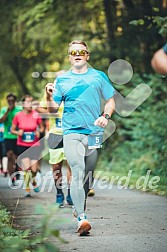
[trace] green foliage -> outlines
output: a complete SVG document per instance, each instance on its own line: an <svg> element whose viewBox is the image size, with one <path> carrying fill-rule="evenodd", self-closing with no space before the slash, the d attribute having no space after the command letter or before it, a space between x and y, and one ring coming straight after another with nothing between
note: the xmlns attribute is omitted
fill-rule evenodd
<svg viewBox="0 0 167 252"><path fill-rule="evenodd" d="M90 63L93 67L106 71L111 61L120 58L127 60L132 63L136 71L141 72L150 72L151 68L149 62L154 51L164 43L163 39L158 35L158 31L165 36L166 24L166 19L165 15L166 9L161 2L152 0L146 1L135 0L127 1L123 0L119 1L106 1L96 0L92 2L91 0L81 1L71 0L67 1L55 0L44 0L40 1L34 0L24 0L8 1L2 0L0 12L0 38L1 42L0 53L0 74L2 89L5 91L0 94L2 98L6 92L12 91L16 92L19 98L27 93L30 93L37 98L41 99L44 86L48 81L53 81L54 78L44 78L42 75L43 72L51 71L55 72L64 69L69 69L67 53L68 43L74 39L82 39L88 42L91 54ZM39 78L32 78L32 72L39 72ZM129 25L130 22L136 25Z"/></svg>
<svg viewBox="0 0 167 252"><path fill-rule="evenodd" d="M149 25L148 27L149 29L155 25L158 27L159 31L158 33L164 37L167 38L167 17L155 16L149 17L151 16L147 17L146 18L148 22L149 20ZM145 24L145 20L143 19L139 19L137 20L133 20L129 23L130 25L139 26L143 26Z"/></svg>
<svg viewBox="0 0 167 252"><path fill-rule="evenodd" d="M55 206L47 207L38 206L37 212L43 215L40 225L40 233L37 235L32 235L29 230L27 230L23 231L14 229L11 224L11 217L9 212L1 205L0 206L0 251L5 252L51 252L55 252L60 250L48 240L52 236L56 237L58 239L62 242L66 242L65 240L60 237L60 234L58 229L50 229L49 227L49 223L58 210L58 207ZM59 223L59 220L57 220L57 223Z"/></svg>
<svg viewBox="0 0 167 252"><path fill-rule="evenodd" d="M136 26L140 25L144 25L145 21L142 19L137 19L139 20L134 20L129 23L131 25L135 25Z"/></svg>
<svg viewBox="0 0 167 252"><path fill-rule="evenodd" d="M158 26L159 30L159 34L166 38L167 40L167 17L163 17L157 16L155 17L153 17L153 23L154 23Z"/></svg>
<svg viewBox="0 0 167 252"><path fill-rule="evenodd" d="M147 170L151 170L151 176L161 176L161 184L163 187L167 181L162 179L167 177L167 171L166 167L167 159L167 133L166 128L167 122L167 118L164 113L167 106L167 102L166 98L167 93L166 82L166 78L163 78L158 75L145 75L142 77L136 74L132 80L131 86L142 83L145 83L151 87L152 93L148 99L132 113L129 117L123 118L115 114L113 119L117 126L117 130L108 140L106 145L101 153L98 168L105 167L103 170L124 174L131 170L137 175L146 175ZM130 90L126 84L120 92L124 93L125 89Z"/></svg>

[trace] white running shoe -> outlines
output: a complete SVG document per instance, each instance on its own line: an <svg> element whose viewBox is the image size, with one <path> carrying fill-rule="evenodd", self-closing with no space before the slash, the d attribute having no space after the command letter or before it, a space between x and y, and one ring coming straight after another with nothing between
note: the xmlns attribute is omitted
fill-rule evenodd
<svg viewBox="0 0 167 252"><path fill-rule="evenodd" d="M80 236L84 236L88 235L90 230L91 230L91 226L87 219L86 215L84 213L82 214L78 217L78 228L77 232L78 232Z"/></svg>

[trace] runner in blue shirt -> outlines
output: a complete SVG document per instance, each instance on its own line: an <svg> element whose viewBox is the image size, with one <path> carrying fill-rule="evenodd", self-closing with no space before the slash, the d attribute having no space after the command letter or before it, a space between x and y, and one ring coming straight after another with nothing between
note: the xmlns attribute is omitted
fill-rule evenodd
<svg viewBox="0 0 167 252"><path fill-rule="evenodd" d="M85 198L85 194L83 182L85 171L85 165L87 161L92 154L93 150L101 147L102 135L105 127L106 127L115 107L114 97L114 89L105 73L88 67L87 61L89 60L89 55L88 48L85 42L76 40L70 43L69 46L69 60L72 66L71 70L57 78L54 84L50 83L46 84L46 89L49 112L55 113L58 109L62 101L64 102L64 109L62 121L63 133L64 149L67 160L71 168L72 173L71 190L71 195L78 221L78 233L81 235L85 235L89 233L91 226L87 219L84 209ZM102 99L106 100L103 115L100 115L101 105Z"/></svg>

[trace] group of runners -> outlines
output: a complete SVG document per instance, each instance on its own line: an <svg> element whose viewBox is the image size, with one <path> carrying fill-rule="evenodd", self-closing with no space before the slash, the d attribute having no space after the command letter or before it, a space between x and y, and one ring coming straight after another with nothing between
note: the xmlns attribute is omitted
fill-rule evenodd
<svg viewBox="0 0 167 252"><path fill-rule="evenodd" d="M53 175L56 191L56 203L58 203L60 207L64 207L64 194L62 188L62 169L63 161L67 161L66 160L64 153L62 134L62 123L63 103L58 112L50 118L47 109L46 102L41 102L43 106L38 102L33 100L32 96L26 95L23 97L19 106L17 104L17 97L11 93L6 96L8 106L1 108L0 119L0 149L1 171L5 177L10 174L12 186L17 186L17 180L20 179L19 170L24 171L25 193L25 197L31 197L31 188L33 188L35 192L39 192L40 190L35 180L37 172L40 172L41 154L44 148L45 148L44 143L49 146L49 162L52 166ZM73 205L70 193L71 170L67 162L66 162L67 170L67 189L66 204ZM94 196L94 189L90 187L89 196ZM44 141L44 136L49 133L49 137ZM16 173L16 177L12 175ZM31 181L32 186L29 185Z"/></svg>

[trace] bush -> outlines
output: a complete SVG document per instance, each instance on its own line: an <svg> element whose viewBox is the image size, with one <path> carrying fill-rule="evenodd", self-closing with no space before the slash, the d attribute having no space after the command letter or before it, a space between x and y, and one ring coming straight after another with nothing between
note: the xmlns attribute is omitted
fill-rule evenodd
<svg viewBox="0 0 167 252"><path fill-rule="evenodd" d="M11 220L12 219L9 212L0 204L0 251L3 252L55 252L60 250L48 240L49 239L51 235L57 238L62 242L66 242L60 237L59 230L57 229L53 230L49 229L48 225L49 223L50 218L55 214L58 209L55 205L46 210L41 206L39 207L40 211L40 213L44 214L42 219L41 222L41 230L40 234L37 235L39 236L32 236L29 229L24 231L20 230L17 230L12 227Z"/></svg>

